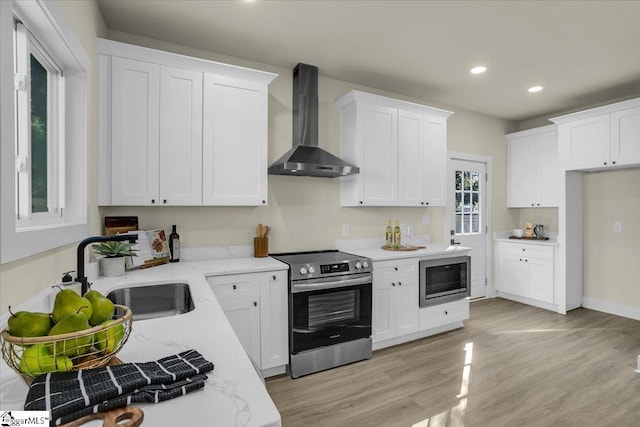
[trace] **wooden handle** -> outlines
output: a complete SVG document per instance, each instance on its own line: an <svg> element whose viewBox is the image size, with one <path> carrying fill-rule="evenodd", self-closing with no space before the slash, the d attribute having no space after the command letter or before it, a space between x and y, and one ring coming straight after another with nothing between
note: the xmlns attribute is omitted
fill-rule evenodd
<svg viewBox="0 0 640 427"><path fill-rule="evenodd" d="M139 427L144 418L144 413L140 408L127 406L125 407L111 410L94 414L91 414L63 425L60 427L78 427L92 420L101 419L103 420L103 427ZM124 423L123 421L128 421Z"/></svg>

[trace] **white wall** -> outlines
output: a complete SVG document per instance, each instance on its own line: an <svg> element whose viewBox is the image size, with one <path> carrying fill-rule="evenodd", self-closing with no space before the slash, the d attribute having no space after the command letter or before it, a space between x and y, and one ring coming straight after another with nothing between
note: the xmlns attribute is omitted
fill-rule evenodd
<svg viewBox="0 0 640 427"><path fill-rule="evenodd" d="M238 244L251 244L256 224L262 223L274 226L270 236L270 250L274 252L334 248L336 239L342 239L342 224L350 224L352 238L382 236L387 219L397 218L411 226L417 234L430 233L438 243L444 240L444 208L339 208L339 181L334 179L276 176L269 176L269 206L243 208L200 207L97 208L97 145L96 66L93 71L91 115L94 121L91 128L92 147L90 197L94 233L100 233L104 215L139 215L141 228L169 227L174 223L180 226L184 247ZM97 59L95 40L97 36L264 70L281 74L269 88L269 163L273 162L291 147L291 69L285 69L126 34L104 30L104 23L94 2L58 1L57 5L64 10L95 66ZM449 149L492 156L494 168L493 230L512 229L517 223L517 216L506 209L506 147L504 135L516 130L516 124L444 105L433 104L427 99L401 98L446 109L456 112L449 120ZM4 265L0 269L0 298L2 302L1 313L9 304L16 305L58 280L62 271L75 269L75 245ZM339 155L339 112L333 102L348 91L358 89L394 97L400 96L351 83L319 77L319 142L322 147ZM421 225L423 214L431 215L431 225Z"/></svg>
<svg viewBox="0 0 640 427"><path fill-rule="evenodd" d="M0 265L0 312L7 312L7 305L15 305L25 300L60 279L64 271L75 270L75 245L69 245L64 247L46 252L10 263ZM80 41L93 64L97 64L97 56L95 44L95 36L104 36L106 29L105 25L96 3L92 1L59 0L54 2L46 2L61 10ZM97 67L93 66L91 77L92 81L90 99L90 145L91 149L89 171L97 171ZM90 222L93 226L93 230L98 233L100 221L97 206L97 175L90 172L90 189L89 193L90 211ZM12 144L13 141L2 140L2 144Z"/></svg>

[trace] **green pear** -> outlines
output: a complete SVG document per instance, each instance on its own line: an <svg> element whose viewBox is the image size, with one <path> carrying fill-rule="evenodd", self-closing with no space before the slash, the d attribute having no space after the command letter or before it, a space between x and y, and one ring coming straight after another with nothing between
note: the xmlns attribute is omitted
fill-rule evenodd
<svg viewBox="0 0 640 427"><path fill-rule="evenodd" d="M14 314L11 310L11 305L9 308L10 316L7 323L10 334L17 337L35 337L46 336L52 327L52 321L50 315L46 313L20 311Z"/></svg>
<svg viewBox="0 0 640 427"><path fill-rule="evenodd" d="M90 301L92 308L92 313L89 319L89 324L93 326L97 325L107 320L112 319L115 309L113 302L97 291L90 290L84 294L84 298Z"/></svg>
<svg viewBox="0 0 640 427"><path fill-rule="evenodd" d="M104 352L105 354L114 352L122 340L124 336L125 329L122 323L120 323L104 330L97 332L94 336L94 343L96 347ZM108 325L115 322L114 320L107 320L99 324L99 326Z"/></svg>
<svg viewBox="0 0 640 427"><path fill-rule="evenodd" d="M77 293L71 289L66 289L61 291L56 295L52 315L53 322L57 324L59 322L68 315L77 312L81 306L88 320L92 315L92 307L91 302L87 299L82 297Z"/></svg>
<svg viewBox="0 0 640 427"><path fill-rule="evenodd" d="M56 356L62 354L66 356L73 357L79 356L88 352L93 342L93 334L72 338L59 342L48 344L50 351ZM91 328L86 315L83 311L83 307L79 307L76 313L69 314L53 326L48 335L50 336L66 334L80 331Z"/></svg>
<svg viewBox="0 0 640 427"><path fill-rule="evenodd" d="M25 348L21 356L19 369L24 374L35 377L43 373L53 372L58 371L62 372L71 371L73 364L70 358L62 355L54 357L45 344L36 344Z"/></svg>

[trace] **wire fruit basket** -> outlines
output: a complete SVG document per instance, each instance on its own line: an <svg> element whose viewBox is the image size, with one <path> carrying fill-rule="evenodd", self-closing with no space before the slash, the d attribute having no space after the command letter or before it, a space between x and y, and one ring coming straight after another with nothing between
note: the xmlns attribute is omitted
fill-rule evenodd
<svg viewBox="0 0 640 427"><path fill-rule="evenodd" d="M8 328L4 328L0 334L2 357L13 370L22 375L32 379L43 373L68 371L101 367L109 364L127 341L131 333L133 316L131 310L123 305L115 305L115 313L110 323L96 326L83 330L65 334L37 337L17 337L10 334Z"/></svg>

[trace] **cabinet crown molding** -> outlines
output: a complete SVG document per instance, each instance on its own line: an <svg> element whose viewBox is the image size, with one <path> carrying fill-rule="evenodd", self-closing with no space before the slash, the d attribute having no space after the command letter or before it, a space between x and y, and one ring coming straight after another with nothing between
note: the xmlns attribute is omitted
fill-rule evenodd
<svg viewBox="0 0 640 427"><path fill-rule="evenodd" d="M546 133L557 132L557 127L554 123L553 124L520 131L510 133L505 135L508 139L524 137Z"/></svg>
<svg viewBox="0 0 640 427"><path fill-rule="evenodd" d="M175 67L196 70L230 78L251 81L269 85L279 74L218 62L159 50L100 38L96 38L96 44L98 53L104 55L127 58L136 60L168 65Z"/></svg>
<svg viewBox="0 0 640 427"><path fill-rule="evenodd" d="M454 114L453 112L411 102L369 93L356 90L352 90L337 100L335 103L339 108L343 108L348 105L354 102L363 102L391 108L396 108L420 114L425 114L437 118L445 119Z"/></svg>
<svg viewBox="0 0 640 427"><path fill-rule="evenodd" d="M640 97L593 108L568 114L551 118L549 120L556 124L560 124L577 120L590 117L611 113L635 107L640 107Z"/></svg>

